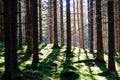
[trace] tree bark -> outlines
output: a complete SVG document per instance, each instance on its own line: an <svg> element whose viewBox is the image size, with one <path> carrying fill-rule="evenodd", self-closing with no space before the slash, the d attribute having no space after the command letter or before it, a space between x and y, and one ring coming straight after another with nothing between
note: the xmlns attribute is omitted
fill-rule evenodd
<svg viewBox="0 0 120 80"><path fill-rule="evenodd" d="M109 72L116 72L115 64L115 60L114 56L115 52L115 44L114 40L115 42L114 37L114 14L113 10L114 12L113 7L113 0L109 0L108 3L108 41L109 39L108 44L109 49L108 62L108 68Z"/></svg>
<svg viewBox="0 0 120 80"><path fill-rule="evenodd" d="M57 0L54 0L53 5L54 3L54 8L53 6L54 10L54 46L52 47L57 48L58 46L58 39L57 26Z"/></svg>
<svg viewBox="0 0 120 80"><path fill-rule="evenodd" d="M16 78L18 70L20 69L18 69L17 58L17 0L10 0L8 1L4 0L4 30L5 28L4 32L5 36L4 42L5 46L5 71L2 77L2 80L17 80L14 78Z"/></svg>
<svg viewBox="0 0 120 80"><path fill-rule="evenodd" d="M70 0L66 0L66 16L67 20L66 18L67 22L66 20L67 24L66 22L67 26L67 55L69 56L71 52L71 23L70 10Z"/></svg>
<svg viewBox="0 0 120 80"><path fill-rule="evenodd" d="M39 27L40 39L39 41L41 44L42 40L42 5L41 7L42 3L41 5L42 1L43 0L39 0Z"/></svg>
<svg viewBox="0 0 120 80"><path fill-rule="evenodd" d="M64 30L63 17L63 0L60 0L60 15L61 27L61 46L65 45L64 44Z"/></svg>
<svg viewBox="0 0 120 80"><path fill-rule="evenodd" d="M34 64L38 64L39 62L38 49L38 11L37 7L38 3L37 5L37 0L33 0L31 1L33 4L33 59L32 63Z"/></svg>

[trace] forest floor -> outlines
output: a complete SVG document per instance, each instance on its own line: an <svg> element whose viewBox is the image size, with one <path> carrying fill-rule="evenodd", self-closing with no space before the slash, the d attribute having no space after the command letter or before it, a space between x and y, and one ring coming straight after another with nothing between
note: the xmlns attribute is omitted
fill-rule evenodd
<svg viewBox="0 0 120 80"><path fill-rule="evenodd" d="M94 58L93 54L89 53L89 51L84 49L80 49L77 47L72 47L72 54L73 54L71 58L69 58L69 60L70 64L68 65L64 62L66 62L66 57L65 50L66 52L66 47L64 46L58 49L56 48L51 48L54 46L51 44L47 44L49 45L42 43L44 44L39 45L39 64L37 65L31 65L32 61L32 54L26 54L26 52L27 46L25 45L24 44L23 48L18 50L18 63L19 67L22 72L22 74L21 76L23 80L120 80L120 53L116 53L115 55L116 67L118 74L119 75L113 74L108 74L106 73L107 69L108 58L107 54L109 53L105 53L105 58L106 64L102 64L100 63L96 64L95 60L94 62ZM4 70L4 48L2 44L0 44L0 76L1 76Z"/></svg>

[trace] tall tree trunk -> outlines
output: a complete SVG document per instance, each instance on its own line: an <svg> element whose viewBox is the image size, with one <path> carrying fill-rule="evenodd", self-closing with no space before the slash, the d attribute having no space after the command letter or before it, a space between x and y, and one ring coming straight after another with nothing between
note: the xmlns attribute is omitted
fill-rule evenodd
<svg viewBox="0 0 120 80"><path fill-rule="evenodd" d="M0 4L0 41L4 41L4 26L3 28L4 24L3 26L4 21L3 16L3 1L1 1Z"/></svg>
<svg viewBox="0 0 120 80"><path fill-rule="evenodd" d="M114 56L115 52L115 46L114 33L114 14L113 10L114 12L113 7L113 0L109 0L108 3L108 41L109 39L108 44L109 49L108 62L108 68L109 72L115 73L116 71L115 64L115 60Z"/></svg>
<svg viewBox="0 0 120 80"><path fill-rule="evenodd" d="M118 32L119 28L118 21L119 20L118 15L118 4L119 4L117 0L114 0L114 25L115 29L114 27L115 32L114 30L115 34L115 50L117 53L118 49L118 43L119 45L118 39L119 37Z"/></svg>
<svg viewBox="0 0 120 80"><path fill-rule="evenodd" d="M70 0L66 0L66 16L67 20L66 18L67 22L66 20L67 24L66 22L67 26L67 54L65 54L69 56L71 52L71 23L70 10Z"/></svg>
<svg viewBox="0 0 120 80"><path fill-rule="evenodd" d="M58 46L58 39L57 26L57 0L54 0L53 5L54 3L54 8L53 6L54 10L54 46L52 47L57 48Z"/></svg>
<svg viewBox="0 0 120 80"><path fill-rule="evenodd" d="M119 50L118 50L120 53L120 19L119 21L119 34L118 32L119 36ZM119 20L120 18L120 4L119 5L119 11L118 9L119 13L118 11L119 15ZM118 3L120 3L120 1L120 0L118 0Z"/></svg>
<svg viewBox="0 0 120 80"><path fill-rule="evenodd" d="M53 11L54 13L53 8L53 0L49 0L49 6L50 4L49 8L50 7L49 13L50 11L50 15L49 26L49 42L52 43L53 43L53 25L54 27L53 22Z"/></svg>
<svg viewBox="0 0 120 80"><path fill-rule="evenodd" d="M40 63L39 62L38 49L38 11L37 7L38 3L37 5L37 0L32 0L33 6L33 62L31 63L36 64Z"/></svg>
<svg viewBox="0 0 120 80"><path fill-rule="evenodd" d="M18 9L19 7L18 11L19 9L19 15L18 13L19 17L19 27L18 25L19 29L19 48L22 48L22 31L21 18L21 0L19 0Z"/></svg>
<svg viewBox="0 0 120 80"><path fill-rule="evenodd" d="M101 10L101 1L100 0L96 0L96 17L97 31L97 58L95 58L99 61L104 61L104 57L103 44L102 30L102 23Z"/></svg>
<svg viewBox="0 0 120 80"><path fill-rule="evenodd" d="M17 58L17 0L10 0L8 1L4 0L4 27L5 41L4 39L5 43L5 71L2 77L2 80L17 80L15 79L17 74L18 69Z"/></svg>
<svg viewBox="0 0 120 80"><path fill-rule="evenodd" d="M90 52L93 53L94 53L94 44L93 41L94 43L94 39L93 32L94 32L93 25L93 0L91 0L90 3L90 27L89 25L90 31Z"/></svg>
<svg viewBox="0 0 120 80"><path fill-rule="evenodd" d="M43 0L39 0L39 27L40 39L39 43L40 42L41 44L42 40L42 5L41 7L42 3L41 5L42 1Z"/></svg>
<svg viewBox="0 0 120 80"><path fill-rule="evenodd" d="M29 11L34 9L33 8L32 4L30 0L26 0L26 17L25 15L26 19L26 26L25 24L26 28L25 26L26 34L27 48L27 53L28 53L32 54L33 52L33 17L32 19L33 13Z"/></svg>
<svg viewBox="0 0 120 80"><path fill-rule="evenodd" d="M81 35L80 31L81 31L80 25L80 21L79 10L79 0L75 1L77 2L77 18L78 28L79 40L79 47L81 47Z"/></svg>
<svg viewBox="0 0 120 80"><path fill-rule="evenodd" d="M87 5L88 15L88 47L90 51L90 34L89 33L91 32L90 29L90 0L87 0Z"/></svg>
<svg viewBox="0 0 120 80"><path fill-rule="evenodd" d="M76 9L75 4L75 0L73 0L73 9L74 13L73 11L74 17L74 46L77 46L77 39L76 26L76 15L75 11L76 13L75 7Z"/></svg>
<svg viewBox="0 0 120 80"><path fill-rule="evenodd" d="M83 0L81 0L80 3L81 15L80 13L81 17L81 48L84 48L84 28L83 15Z"/></svg>
<svg viewBox="0 0 120 80"><path fill-rule="evenodd" d="M60 0L60 14L61 26L61 46L65 45L64 44L64 30L63 17L63 0Z"/></svg>

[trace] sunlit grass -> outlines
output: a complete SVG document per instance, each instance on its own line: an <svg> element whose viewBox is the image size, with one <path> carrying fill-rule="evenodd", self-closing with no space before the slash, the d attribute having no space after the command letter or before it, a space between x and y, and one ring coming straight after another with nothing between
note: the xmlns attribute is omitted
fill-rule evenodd
<svg viewBox="0 0 120 80"><path fill-rule="evenodd" d="M80 49L77 47L72 47L71 53L75 56L71 57L71 64L69 65L65 65L66 55L66 46L62 46L61 48L57 49L53 49L53 44L47 44L43 43L39 45L39 59L40 63L39 64L35 66L36 65L31 65L33 59L32 58L32 54L30 55L26 55L27 47L25 43L22 47L22 49L18 49L18 51L17 51L19 59L18 62L20 70L24 73L28 75L26 77L25 75L25 80L30 79L36 77L37 79L35 80L64 80L62 79L61 79L60 74L66 72L72 72L74 74L79 74L79 75L78 79L73 79L76 80L114 80L115 76L102 76L98 75L98 74L103 72L107 70L107 68L103 66L98 66L94 65L92 66L89 64L96 64L93 62L85 62L80 60L83 60L94 59L93 56L93 54L90 54L88 49ZM4 57L3 53L4 53L3 47L0 47L0 72L3 72L4 70ZM120 54L118 51L115 56L116 64L116 68L118 72L118 73L120 77ZM108 63L108 57L107 52L104 56L106 63L106 67ZM26 60L23 62L20 61L24 58ZM81 61L82 62L77 62L77 61ZM3 45L4 44L0 44L1 45ZM77 63L74 63L75 62Z"/></svg>

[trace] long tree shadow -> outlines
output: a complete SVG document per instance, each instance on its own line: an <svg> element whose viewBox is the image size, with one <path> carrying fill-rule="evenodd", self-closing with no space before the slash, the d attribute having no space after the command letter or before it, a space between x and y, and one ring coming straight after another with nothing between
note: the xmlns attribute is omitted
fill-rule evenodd
<svg viewBox="0 0 120 80"><path fill-rule="evenodd" d="M20 64L30 59L32 55L31 53L26 53L22 51L21 51L20 55L21 54L23 55L19 56L19 60L18 58L19 61L19 65ZM46 44L40 44L40 46L39 51L40 51L46 47L48 45ZM39 52L39 54L40 54L40 53Z"/></svg>
<svg viewBox="0 0 120 80"><path fill-rule="evenodd" d="M91 67L95 67L95 66L99 67L101 71L106 71L107 69L104 62L103 64L102 62L100 63L97 61L96 60L94 56L94 54L92 58L88 55L90 55L92 54L88 54L86 50L84 48L85 54L84 56L87 58L85 60L81 60L74 62L73 63L73 64L78 63L84 63L87 67L88 65L88 69L90 74L91 79L94 80L95 78L94 79L94 74L91 72L93 72L91 68Z"/></svg>
<svg viewBox="0 0 120 80"><path fill-rule="evenodd" d="M107 80L120 80L120 76L119 76L117 71L114 73L112 73L109 71L108 70L105 66L100 66L102 65L98 66L100 65L97 66L103 71L102 73L98 73L98 75L106 77ZM119 53L115 55L115 60L118 64L119 65L120 65L120 61L119 56L120 58L120 53ZM108 53L105 53L105 55L108 55Z"/></svg>
<svg viewBox="0 0 120 80"><path fill-rule="evenodd" d="M72 52L70 53L66 52L66 58L65 62L62 66L63 68L60 74L60 80L75 80L79 78L79 74L77 73L78 69L73 66L72 65L72 60L74 56L73 57L74 53Z"/></svg>
<svg viewBox="0 0 120 80"><path fill-rule="evenodd" d="M44 75L45 76L50 77L52 76L54 72L56 72L59 64L56 63L58 62L54 62L58 60L58 58L57 58L60 53L60 48L53 48L51 53L49 53L50 54L39 63L40 64L34 65L27 65L26 68L27 69L34 71L37 71L36 75L37 74L42 75L38 77L38 79L42 79ZM48 53L41 53L43 54L43 55Z"/></svg>

